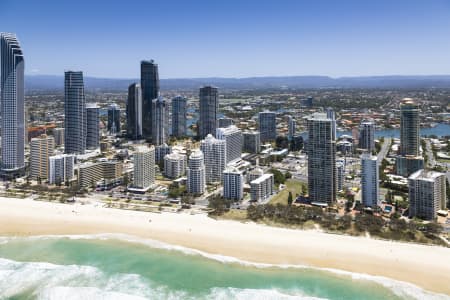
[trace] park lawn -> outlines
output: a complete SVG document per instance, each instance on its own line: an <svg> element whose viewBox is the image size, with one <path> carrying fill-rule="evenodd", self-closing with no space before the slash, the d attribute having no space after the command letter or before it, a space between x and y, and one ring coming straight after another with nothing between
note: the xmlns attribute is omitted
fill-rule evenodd
<svg viewBox="0 0 450 300"><path fill-rule="evenodd" d="M220 218L227 219L229 219L237 221L243 221L247 220L247 212L246 210L234 209L230 209L229 211L223 214Z"/></svg>
<svg viewBox="0 0 450 300"><path fill-rule="evenodd" d="M287 205L287 201L290 190L292 193L293 199L295 202L296 194L300 195L302 191L302 185L306 184L300 181L292 179L290 179L285 182L286 187L280 192L276 195L275 194L269 202L269 203L274 205L280 203L280 204Z"/></svg>

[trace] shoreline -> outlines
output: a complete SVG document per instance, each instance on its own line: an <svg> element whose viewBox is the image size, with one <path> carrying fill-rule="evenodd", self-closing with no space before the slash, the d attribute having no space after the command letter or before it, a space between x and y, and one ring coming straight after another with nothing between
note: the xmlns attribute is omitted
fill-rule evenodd
<svg viewBox="0 0 450 300"><path fill-rule="evenodd" d="M254 264L285 265L299 265L327 270L331 269L374 276L379 276L410 283L429 291L450 295L450 249L443 247L381 240L375 239L276 227L252 223L244 223L226 220L216 220L203 215L167 213L157 214L108 208L93 204L66 204L35 201L26 199L0 198L0 236L80 235L93 234L122 234L157 241L198 251L211 255L229 257Z"/></svg>

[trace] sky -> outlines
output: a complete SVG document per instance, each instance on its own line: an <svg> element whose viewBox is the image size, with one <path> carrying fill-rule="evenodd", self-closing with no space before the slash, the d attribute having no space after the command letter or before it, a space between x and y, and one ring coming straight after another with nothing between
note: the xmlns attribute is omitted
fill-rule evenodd
<svg viewBox="0 0 450 300"><path fill-rule="evenodd" d="M139 78L139 61L153 58L159 65L160 78L230 77L279 76L301 75L352 76L402 75L435 75L450 74L450 0L272 0L163 0L159 1L147 0L0 0L0 31L16 33L24 50L27 74L63 75L64 70L82 70L86 76L113 78Z"/></svg>

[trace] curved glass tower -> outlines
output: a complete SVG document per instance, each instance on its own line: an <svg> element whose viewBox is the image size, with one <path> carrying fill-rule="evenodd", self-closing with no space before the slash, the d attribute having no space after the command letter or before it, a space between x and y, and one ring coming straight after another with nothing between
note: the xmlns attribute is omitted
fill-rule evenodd
<svg viewBox="0 0 450 300"><path fill-rule="evenodd" d="M24 152L25 130L24 95L24 58L22 50L15 34L9 33L0 33L1 72L0 78L1 82L0 88L1 92L1 114L2 118L1 123L1 168L2 174L10 176L22 175L24 168Z"/></svg>
<svg viewBox="0 0 450 300"><path fill-rule="evenodd" d="M64 105L65 109L65 153L70 154L84 154L86 149L87 124L86 119L86 107L84 90L83 73L80 71L65 71L65 101Z"/></svg>

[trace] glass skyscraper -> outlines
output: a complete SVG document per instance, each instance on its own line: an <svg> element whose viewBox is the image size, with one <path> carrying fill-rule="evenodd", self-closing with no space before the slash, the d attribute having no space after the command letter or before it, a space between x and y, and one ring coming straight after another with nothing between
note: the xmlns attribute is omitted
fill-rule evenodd
<svg viewBox="0 0 450 300"><path fill-rule="evenodd" d="M187 114L186 116L187 110L186 111L187 103L187 99L181 96L177 96L172 99L172 135L176 137L182 137L186 136L187 125L186 124Z"/></svg>
<svg viewBox="0 0 450 300"><path fill-rule="evenodd" d="M127 137L133 140L138 140L142 138L142 93L140 84L134 83L129 86L128 91L128 96L126 109L127 113Z"/></svg>
<svg viewBox="0 0 450 300"><path fill-rule="evenodd" d="M198 128L198 132L201 139L205 138L209 134L215 135L216 133L218 118L218 110L219 104L218 89L214 87L208 86L200 88L199 95L199 107L200 111Z"/></svg>
<svg viewBox="0 0 450 300"><path fill-rule="evenodd" d="M80 71L65 71L65 101L64 105L65 111L65 153L70 154L84 154L86 147L87 128L86 111L86 106L84 90L83 73Z"/></svg>
<svg viewBox="0 0 450 300"><path fill-rule="evenodd" d="M89 103L86 107L86 118L87 122L86 131L86 148L89 149L95 149L99 148L99 112L100 108L98 107L96 103Z"/></svg>
<svg viewBox="0 0 450 300"><path fill-rule="evenodd" d="M148 61L141 61L141 78L142 100L142 124L143 138L150 140L152 137L152 101L158 97L160 88L159 84L158 65L152 60Z"/></svg>
<svg viewBox="0 0 450 300"><path fill-rule="evenodd" d="M108 120L107 127L108 131L112 134L115 134L120 133L121 129L120 122L120 107L116 104L114 103L109 106L108 111Z"/></svg>
<svg viewBox="0 0 450 300"><path fill-rule="evenodd" d="M159 97L153 100L152 103L152 143L157 146L164 144L168 142L169 132L169 104L163 97Z"/></svg>
<svg viewBox="0 0 450 300"><path fill-rule="evenodd" d="M9 33L0 33L1 72L0 81L1 79L1 146L1 167L3 175L10 175L14 176L23 174L25 165L24 160L25 124L24 89L24 58L22 50L15 34Z"/></svg>

